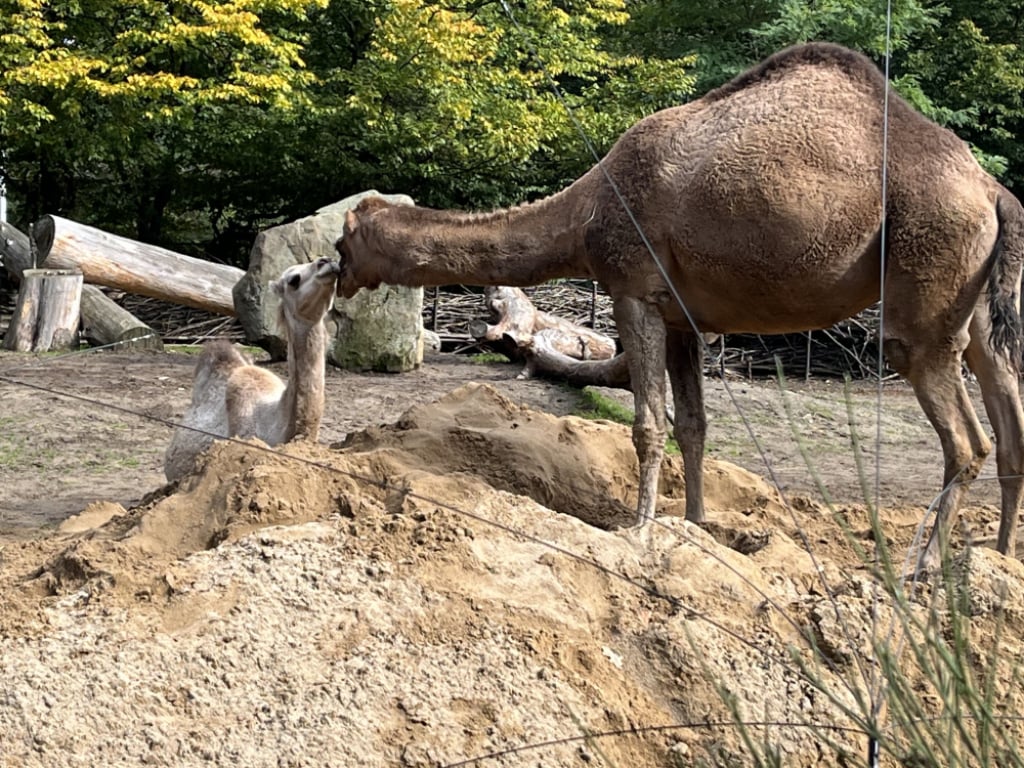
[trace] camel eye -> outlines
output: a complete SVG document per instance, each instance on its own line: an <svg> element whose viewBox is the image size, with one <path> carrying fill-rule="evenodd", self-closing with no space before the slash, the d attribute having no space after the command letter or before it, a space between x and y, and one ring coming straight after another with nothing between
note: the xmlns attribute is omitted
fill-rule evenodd
<svg viewBox="0 0 1024 768"><path fill-rule="evenodd" d="M296 274L289 278L288 283L289 287L294 288L292 289L298 288L301 282L301 275Z"/></svg>

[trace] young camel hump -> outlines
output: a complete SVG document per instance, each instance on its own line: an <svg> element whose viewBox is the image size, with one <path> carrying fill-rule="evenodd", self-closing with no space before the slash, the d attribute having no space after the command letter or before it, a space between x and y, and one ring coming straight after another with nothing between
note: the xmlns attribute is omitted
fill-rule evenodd
<svg viewBox="0 0 1024 768"><path fill-rule="evenodd" d="M706 331L776 333L827 327L879 299L883 145L882 139L884 82L876 70L844 65L845 52L834 61L817 57L731 84L691 104L653 114L626 133L608 155L605 163L695 321ZM889 113L889 229L898 224L897 238L913 230L914 247L891 249L888 269L981 270L995 238L994 190L962 141L921 117L893 95ZM607 185L594 175L604 219L587 231L587 252L624 254L617 260L597 265L598 278L613 291L645 296L665 291L664 279ZM690 328L674 300L664 303L667 323ZM965 266L965 251L979 256Z"/></svg>
<svg viewBox="0 0 1024 768"><path fill-rule="evenodd" d="M276 445L286 441L290 436L288 432L288 415L281 412L280 402L287 385L269 370L252 365L235 369L228 380L225 395L225 402L228 415L228 434L243 438L258 437L269 445Z"/></svg>

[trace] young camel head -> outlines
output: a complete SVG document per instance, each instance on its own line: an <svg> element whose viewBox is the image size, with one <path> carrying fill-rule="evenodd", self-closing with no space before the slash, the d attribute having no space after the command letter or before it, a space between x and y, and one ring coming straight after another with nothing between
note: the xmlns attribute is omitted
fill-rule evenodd
<svg viewBox="0 0 1024 768"><path fill-rule="evenodd" d="M335 285L339 272L339 264L327 258L320 258L313 262L291 266L286 269L278 279L270 283L271 288L281 299L280 310L280 319L286 326L295 323L309 327L317 325L330 308L335 294Z"/></svg>
<svg viewBox="0 0 1024 768"><path fill-rule="evenodd" d="M375 289L381 284L382 278L379 267L379 256L375 255L373 246L374 220L380 212L388 210L394 205L379 197L366 197L346 213L342 236L334 243L339 255L340 276L337 285L337 295L351 298L360 288Z"/></svg>

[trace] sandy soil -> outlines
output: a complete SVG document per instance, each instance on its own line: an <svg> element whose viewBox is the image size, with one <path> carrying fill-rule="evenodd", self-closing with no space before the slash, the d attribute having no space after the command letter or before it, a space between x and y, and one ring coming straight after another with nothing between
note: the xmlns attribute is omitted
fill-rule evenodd
<svg viewBox="0 0 1024 768"><path fill-rule="evenodd" d="M752 764L722 692L749 718L779 723L754 735L780 751L786 765L819 765L824 737L861 756L864 736L827 730L851 722L838 705L853 705L854 691L878 685L872 664L893 615L856 549L872 553L860 476L874 484L876 436L883 531L898 553L908 545L939 482L940 456L936 439L905 386L857 387L847 396L836 382L772 384L709 379L708 527L682 522L682 468L675 457L665 463L659 524L642 535L627 527L635 497L635 457L624 426L573 418L580 394L548 381L516 381L517 368L437 354L410 375L360 375L330 369L322 442L271 452L254 443L219 443L180 485L164 486L161 465L171 426L187 404L193 359L181 354L94 354L40 360L4 353L0 358L0 568L0 764L14 766L130 765L633 766ZM956 539L983 545L959 560L980 673L993 655L1016 660L1024 649L1024 566L988 550L997 526L997 483L980 481ZM996 677L995 709L1019 713L1022 693L1005 671ZM793 659L813 657L804 635L813 636L829 661L814 683ZM941 715L940 698L912 663L907 673L928 712ZM764 481L766 456L782 490ZM929 590L921 589L914 610L926 611ZM815 474L837 506L824 506Z"/></svg>

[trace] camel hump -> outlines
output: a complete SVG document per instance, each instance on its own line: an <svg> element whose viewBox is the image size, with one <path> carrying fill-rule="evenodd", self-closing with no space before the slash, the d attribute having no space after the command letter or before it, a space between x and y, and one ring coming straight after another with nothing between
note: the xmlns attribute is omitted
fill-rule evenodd
<svg viewBox="0 0 1024 768"><path fill-rule="evenodd" d="M763 83L779 79L795 68L806 66L818 66L838 70L852 79L866 82L879 87L884 87L884 77L876 65L864 54L833 43L814 42L789 47L778 52L706 95L704 99L708 101L718 101L738 91Z"/></svg>
<svg viewBox="0 0 1024 768"><path fill-rule="evenodd" d="M231 372L238 367L252 365L252 360L241 352L235 345L226 340L215 340L205 344L196 366L195 377L197 381L201 379L206 380L212 377L222 378L226 379Z"/></svg>

